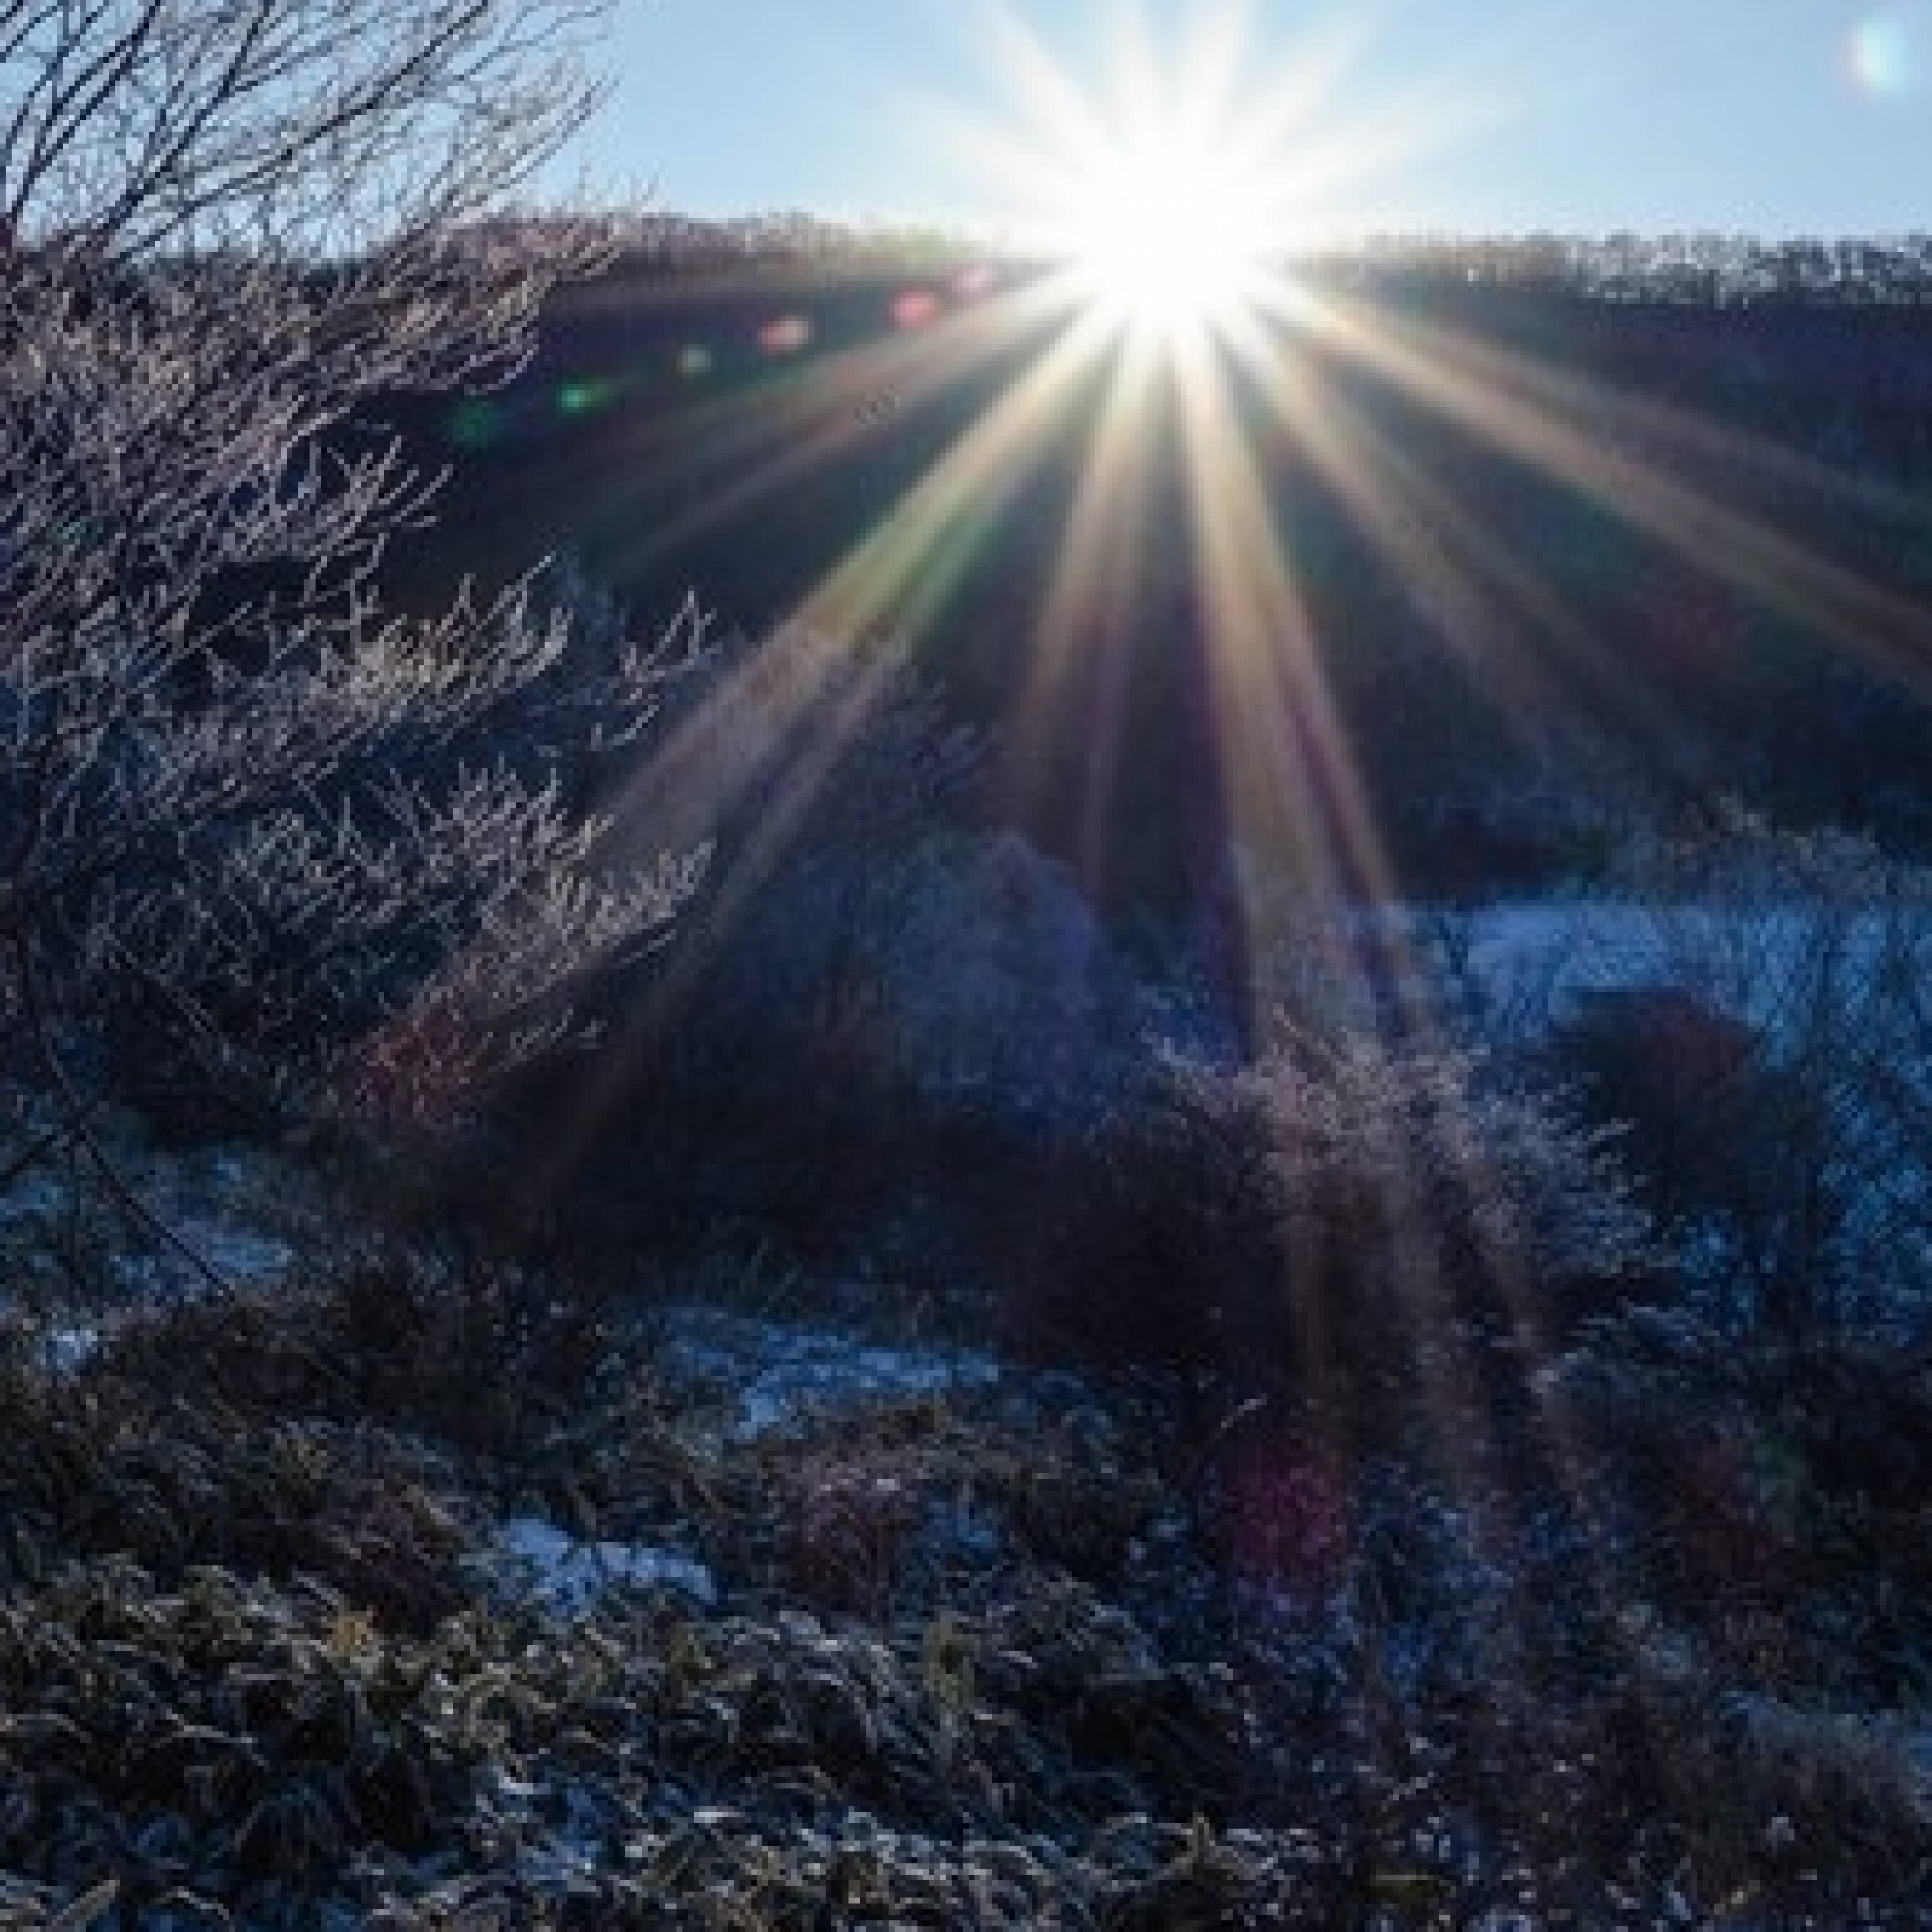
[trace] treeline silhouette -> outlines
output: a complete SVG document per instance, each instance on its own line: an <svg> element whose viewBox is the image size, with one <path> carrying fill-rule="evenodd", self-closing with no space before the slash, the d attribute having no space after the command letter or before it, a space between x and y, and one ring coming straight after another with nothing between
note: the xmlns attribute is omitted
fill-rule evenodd
<svg viewBox="0 0 1932 1932"><path fill-rule="evenodd" d="M1733 304L1782 298L1865 305L1932 300L1932 230L1877 236L1763 238L1744 232L1703 230L1648 234L1624 230L1600 236L1538 232L1523 236L1374 234L1282 248L1276 260L1303 278L1386 287L1444 284L1506 287L1616 299ZM992 258L1006 264L1037 265L1022 241L1000 230L885 222L856 224L787 209L721 218L652 211L596 218L595 226L616 252L620 273L695 274L712 269L822 268L838 278L866 268L965 267ZM504 217L553 224L570 217Z"/></svg>

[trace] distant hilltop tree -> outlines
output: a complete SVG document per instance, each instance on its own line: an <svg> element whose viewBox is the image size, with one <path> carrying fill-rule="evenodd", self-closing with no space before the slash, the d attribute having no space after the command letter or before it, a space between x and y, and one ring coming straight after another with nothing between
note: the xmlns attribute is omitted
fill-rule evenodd
<svg viewBox="0 0 1932 1932"><path fill-rule="evenodd" d="M1376 281L1424 282L1528 290L1597 298L1720 306L1778 300L1829 304L1922 303L1932 299L1932 233L1886 238L1774 240L1720 232L1645 235L1623 231L1606 236L1535 235L1498 238L1390 236L1370 238L1312 254L1305 264L1312 273Z"/></svg>

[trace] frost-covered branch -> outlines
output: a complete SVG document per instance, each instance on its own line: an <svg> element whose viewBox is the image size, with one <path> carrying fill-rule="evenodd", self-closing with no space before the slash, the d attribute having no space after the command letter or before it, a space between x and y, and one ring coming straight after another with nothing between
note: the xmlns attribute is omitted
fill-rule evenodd
<svg viewBox="0 0 1932 1932"><path fill-rule="evenodd" d="M164 1025L224 1077L248 1061L276 1088L420 1113L570 1030L568 993L587 971L657 943L696 880L695 858L618 862L579 775L584 752L632 743L702 634L691 613L657 643L627 641L593 670L572 646L570 600L530 580L421 616L392 608L383 591L390 548L433 515L438 484L372 422L372 405L398 394L489 384L521 366L548 293L606 259L598 224L493 213L578 124L598 92L580 58L604 0L0 0L0 940L32 964L48 1042L84 1041L130 1012Z"/></svg>

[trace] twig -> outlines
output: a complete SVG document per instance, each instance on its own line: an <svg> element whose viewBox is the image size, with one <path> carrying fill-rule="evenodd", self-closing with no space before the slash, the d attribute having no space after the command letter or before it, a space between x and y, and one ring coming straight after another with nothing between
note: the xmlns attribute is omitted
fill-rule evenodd
<svg viewBox="0 0 1932 1932"><path fill-rule="evenodd" d="M24 935L16 934L13 946L16 978L20 992L22 1012L34 1048L52 1082L63 1118L61 1134L84 1154L112 1197L131 1219L146 1228L188 1264L218 1294L232 1294L236 1287L225 1274L162 1215L140 1198L87 1123L86 1106L50 1040L35 983L28 943Z"/></svg>
<svg viewBox="0 0 1932 1932"><path fill-rule="evenodd" d="M1193 1460L1179 1486L1184 1496L1195 1497L1219 1454L1238 1430L1254 1418L1274 1406L1276 1398L1268 1394L1253 1395L1240 1403L1219 1423Z"/></svg>
<svg viewBox="0 0 1932 1932"><path fill-rule="evenodd" d="M64 1126L48 1129L34 1138L0 1172L0 1194L9 1191L20 1177L40 1162L45 1155L68 1136Z"/></svg>

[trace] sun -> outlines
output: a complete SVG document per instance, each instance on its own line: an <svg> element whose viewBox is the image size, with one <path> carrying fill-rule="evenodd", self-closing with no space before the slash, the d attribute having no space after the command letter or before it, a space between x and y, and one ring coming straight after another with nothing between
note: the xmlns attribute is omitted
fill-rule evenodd
<svg viewBox="0 0 1932 1932"><path fill-rule="evenodd" d="M1278 288L1283 265L1336 214L1333 190L1350 172L1354 149L1322 125L1318 112L1335 61L1316 48L1300 60L1262 61L1245 9L1226 0L1198 8L1185 36L1160 36L1138 12L1122 15L1111 59L1073 68L1030 28L1004 12L992 16L996 62L1022 112L1020 123L1004 137L986 134L972 145L994 193L1008 202L1024 250L1052 265L1076 308L1120 332L1163 341L1224 335Z"/></svg>
<svg viewBox="0 0 1932 1932"><path fill-rule="evenodd" d="M1084 296L1122 325L1166 335L1226 323L1258 292L1270 254L1283 247L1286 237L1273 232L1265 183L1248 178L1232 153L1217 152L1203 142L1172 136L1153 137L1116 150L1075 188L1058 247Z"/></svg>
<svg viewBox="0 0 1932 1932"><path fill-rule="evenodd" d="M1044 286L1105 341L1127 337L1146 352L1127 359L1148 374L1256 338L1255 324L1298 316L1306 265L1391 226L1388 211L1411 200L1417 168L1502 110L1487 91L1464 76L1447 86L1427 77L1393 88L1381 74L1396 9L1312 9L1326 19L1284 27L1288 8L1254 0L1202 0L1184 10L1142 0L1096 0L1026 9L1013 0L979 0L975 37L1001 104L989 118L938 98L926 104L963 194L970 190L1003 249L1053 270ZM1097 32L1074 28L1084 14Z"/></svg>

